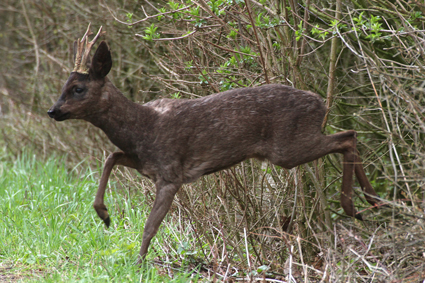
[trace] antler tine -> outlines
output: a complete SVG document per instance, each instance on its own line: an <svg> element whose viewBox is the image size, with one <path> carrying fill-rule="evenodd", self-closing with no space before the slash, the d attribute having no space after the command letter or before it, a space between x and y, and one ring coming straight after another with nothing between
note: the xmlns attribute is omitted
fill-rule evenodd
<svg viewBox="0 0 425 283"><path fill-rule="evenodd" d="M91 23L89 23L88 27L84 35L81 40L81 42L84 42L86 38L92 34L93 34L90 29L91 25Z"/></svg>
<svg viewBox="0 0 425 283"><path fill-rule="evenodd" d="M90 53L92 47L100 36L103 34L102 31L102 25L100 28L98 32L94 38L89 43L88 39L88 35L94 34L90 31L90 23L89 26L87 30L85 35L83 37L78 43L80 49L80 43L83 47L84 46L84 42L85 40L84 54L81 54L82 52L82 47L81 49L80 57L81 59L77 72L85 74L89 73L88 72L88 70L86 66Z"/></svg>
<svg viewBox="0 0 425 283"><path fill-rule="evenodd" d="M92 40L90 43L90 47L97 41L98 37L104 34L104 32L102 32L102 30L103 26L102 25L99 29L98 33L96 35Z"/></svg>
<svg viewBox="0 0 425 283"><path fill-rule="evenodd" d="M91 23L89 23L88 27L84 35L81 40L79 38L77 41L77 49L76 53L75 60L74 72L81 72L82 70L81 65L85 65L83 64L82 63L82 59L85 42L88 36L92 34L91 29L90 31Z"/></svg>

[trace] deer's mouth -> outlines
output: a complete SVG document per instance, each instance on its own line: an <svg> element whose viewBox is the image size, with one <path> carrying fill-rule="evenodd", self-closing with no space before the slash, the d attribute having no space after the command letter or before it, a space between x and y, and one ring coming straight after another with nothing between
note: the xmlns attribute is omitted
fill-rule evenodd
<svg viewBox="0 0 425 283"><path fill-rule="evenodd" d="M53 118L56 120L57 121L63 121L69 119L70 115L70 113L65 113L61 115Z"/></svg>
<svg viewBox="0 0 425 283"><path fill-rule="evenodd" d="M57 121L63 121L69 118L70 117L70 113L64 113L59 110L59 111L54 109L50 109L47 113L48 113L49 117L55 119Z"/></svg>

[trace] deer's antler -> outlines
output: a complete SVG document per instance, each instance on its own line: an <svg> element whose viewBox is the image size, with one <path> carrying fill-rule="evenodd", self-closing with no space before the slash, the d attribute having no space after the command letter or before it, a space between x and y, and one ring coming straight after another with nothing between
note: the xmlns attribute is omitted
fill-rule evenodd
<svg viewBox="0 0 425 283"><path fill-rule="evenodd" d="M87 61L92 47L99 37L99 36L103 35L102 30L102 25L100 28L98 32L94 38L89 43L88 38L88 37L93 34L90 29L91 25L90 22L87 29L87 30L81 40L79 38L77 41L77 50L75 58L75 65L73 71L74 72L76 72L84 74L88 74L88 72Z"/></svg>

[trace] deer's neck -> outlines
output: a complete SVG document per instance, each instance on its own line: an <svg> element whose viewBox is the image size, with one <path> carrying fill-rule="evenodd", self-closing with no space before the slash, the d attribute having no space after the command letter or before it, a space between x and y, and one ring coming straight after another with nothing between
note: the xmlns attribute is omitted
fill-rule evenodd
<svg viewBox="0 0 425 283"><path fill-rule="evenodd" d="M133 102L128 99L114 86L110 82L110 85L106 85L102 93L102 97L107 105L106 109L97 115L91 116L87 120L97 127L103 130L110 140L115 145L123 151L129 153L148 141L149 135L152 131L153 124L156 120L154 116L155 114L153 110L149 108Z"/></svg>

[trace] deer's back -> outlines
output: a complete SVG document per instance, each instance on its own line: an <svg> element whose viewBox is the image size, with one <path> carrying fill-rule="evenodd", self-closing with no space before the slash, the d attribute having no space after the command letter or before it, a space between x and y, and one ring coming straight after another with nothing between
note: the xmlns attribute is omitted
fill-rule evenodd
<svg viewBox="0 0 425 283"><path fill-rule="evenodd" d="M144 105L155 110L159 114L155 129L155 140L154 145L156 149L158 162L180 172L174 172L176 176L183 174L186 181L191 181L202 175L214 172L236 164L248 158L268 159L275 163L279 163L284 166L285 159L291 157L299 148L302 143L312 143L320 133L322 120L325 114L325 107L321 98L316 94L310 92L302 91L283 85L267 85L259 87L236 89L197 99L182 100L164 99L151 102Z"/></svg>

